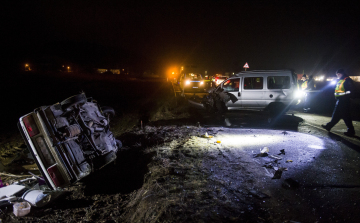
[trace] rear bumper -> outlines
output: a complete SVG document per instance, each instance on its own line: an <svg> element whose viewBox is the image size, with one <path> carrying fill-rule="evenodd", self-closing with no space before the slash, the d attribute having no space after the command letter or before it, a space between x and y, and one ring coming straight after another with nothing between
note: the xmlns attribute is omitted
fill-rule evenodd
<svg viewBox="0 0 360 223"><path fill-rule="evenodd" d="M36 148L32 139L27 132L24 124L22 120L25 116L24 116L19 119L18 126L20 132L26 144L29 151L33 157L45 181L50 189L54 190L57 188L56 187L49 174L47 171L43 161L40 156Z"/></svg>
<svg viewBox="0 0 360 223"><path fill-rule="evenodd" d="M63 188L85 176L85 174L79 175L78 166L72 160L69 153L66 149L66 143L62 144L55 141L51 134L52 130L48 128L49 124L47 121L41 118L38 112L34 112L23 116L19 119L18 126L20 132L26 144L28 149L33 157L45 181L51 190L55 190L60 187ZM23 119L30 115L34 118L36 125L39 130L38 134L30 136L26 129ZM50 158L51 162L49 162L49 156Z"/></svg>

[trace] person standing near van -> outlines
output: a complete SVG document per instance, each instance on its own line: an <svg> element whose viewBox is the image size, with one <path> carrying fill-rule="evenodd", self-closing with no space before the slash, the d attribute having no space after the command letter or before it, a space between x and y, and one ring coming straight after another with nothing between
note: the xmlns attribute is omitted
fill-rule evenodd
<svg viewBox="0 0 360 223"><path fill-rule="evenodd" d="M301 86L301 90L305 90L307 88L308 84L308 80L306 74L303 74L302 79L301 77L302 82Z"/></svg>
<svg viewBox="0 0 360 223"><path fill-rule="evenodd" d="M336 85L335 92L334 94L336 98L336 104L333 112L331 121L325 125L321 125L322 127L328 131L342 119L343 119L347 127L347 132L343 132L347 136L354 136L355 134L354 125L353 127L350 111L350 99L353 88L353 84L352 79L348 77L348 76L343 69L336 70L336 74L339 80L338 81Z"/></svg>
<svg viewBox="0 0 360 223"><path fill-rule="evenodd" d="M303 111L306 112L310 112L311 108L311 101L313 97L313 92L309 92L315 90L315 86L314 82L313 75L311 75L310 74L309 79L306 80L306 88L302 90L304 90L307 91L305 95Z"/></svg>

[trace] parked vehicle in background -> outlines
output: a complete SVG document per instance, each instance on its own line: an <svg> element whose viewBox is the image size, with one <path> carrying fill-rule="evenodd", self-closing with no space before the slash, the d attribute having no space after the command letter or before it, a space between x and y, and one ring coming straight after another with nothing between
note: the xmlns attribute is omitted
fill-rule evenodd
<svg viewBox="0 0 360 223"><path fill-rule="evenodd" d="M203 79L201 74L197 74L191 73L189 74L182 74L179 81L180 88L182 89L183 93L205 93L206 91L207 82L208 83L211 81Z"/></svg>
<svg viewBox="0 0 360 223"><path fill-rule="evenodd" d="M27 146L34 158L48 186L53 190L65 187L85 177L95 170L97 170L116 159L116 153L122 145L120 141L115 139L113 134L110 130L110 117L115 114L114 110L109 107L100 107L95 100L88 98L87 99L84 93L71 97L59 103L49 106L41 106L30 113L21 117L18 123L18 127Z"/></svg>
<svg viewBox="0 0 360 223"><path fill-rule="evenodd" d="M288 110L293 102L297 100L297 92L296 75L292 72L288 70L260 70L258 71L246 71L236 74L222 83L212 90L208 96L203 98L202 104L208 109L223 112L227 110L268 110L275 114L277 114Z"/></svg>

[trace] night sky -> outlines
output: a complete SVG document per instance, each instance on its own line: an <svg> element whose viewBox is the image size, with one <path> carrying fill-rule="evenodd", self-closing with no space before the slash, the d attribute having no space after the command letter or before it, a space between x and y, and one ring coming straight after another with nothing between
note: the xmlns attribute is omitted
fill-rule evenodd
<svg viewBox="0 0 360 223"><path fill-rule="evenodd" d="M297 73L322 74L334 75L336 69L343 68L351 75L360 75L360 10L355 1L348 3L344 1L330 2L320 4L315 1L166 1L48 1L17 1L4 6L2 12L2 50L9 52L7 60L19 60L28 59L35 55L52 54L71 59L84 64L95 63L106 58L112 61L140 61L144 67L152 65L161 72L172 66L179 66L183 64L195 64L202 70L206 70L210 73L237 72L243 70L242 66L247 62L251 69L292 69Z"/></svg>

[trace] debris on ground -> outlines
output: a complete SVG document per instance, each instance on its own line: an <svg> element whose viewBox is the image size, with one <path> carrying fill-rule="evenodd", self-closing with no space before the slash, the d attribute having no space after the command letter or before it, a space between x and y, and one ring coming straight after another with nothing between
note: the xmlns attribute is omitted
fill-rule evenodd
<svg viewBox="0 0 360 223"><path fill-rule="evenodd" d="M286 160L286 164L287 163L293 162L293 160Z"/></svg>
<svg viewBox="0 0 360 223"><path fill-rule="evenodd" d="M269 155L269 157L270 157L277 160L281 160L283 158L275 155Z"/></svg>
<svg viewBox="0 0 360 223"><path fill-rule="evenodd" d="M15 216L20 217L27 215L29 213L30 213L31 206L30 205L28 202L15 202L13 206L13 212Z"/></svg>
<svg viewBox="0 0 360 223"><path fill-rule="evenodd" d="M209 135L208 135L207 131L204 136L203 134L201 137L206 138L213 138L213 136Z"/></svg>
<svg viewBox="0 0 360 223"><path fill-rule="evenodd" d="M264 148L260 150L260 153L269 153L269 148L268 147L264 147Z"/></svg>
<svg viewBox="0 0 360 223"><path fill-rule="evenodd" d="M271 178L274 179L280 179L284 170L284 168L278 168L274 174L275 175Z"/></svg>
<svg viewBox="0 0 360 223"><path fill-rule="evenodd" d="M279 154L277 155L285 155L285 149L281 149Z"/></svg>
<svg viewBox="0 0 360 223"><path fill-rule="evenodd" d="M299 183L291 178L287 178L287 180L286 178L282 184L282 187L288 189L294 189L299 187L300 185Z"/></svg>
<svg viewBox="0 0 360 223"><path fill-rule="evenodd" d="M19 217L27 215L30 211L30 206L38 207L42 207L46 205L64 193L61 189L56 190L52 190L44 184L42 178L37 176L33 176L31 177L20 180L14 181L11 185L5 186L0 188L0 208L5 208L12 205L14 214ZM19 178L23 177L25 176L12 174L0 173L3 175L12 176L10 177Z"/></svg>

